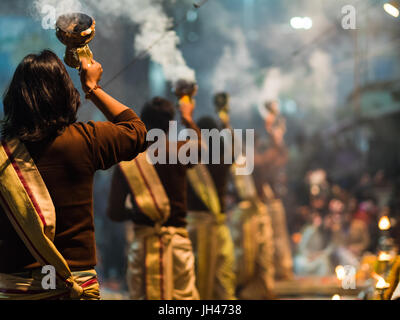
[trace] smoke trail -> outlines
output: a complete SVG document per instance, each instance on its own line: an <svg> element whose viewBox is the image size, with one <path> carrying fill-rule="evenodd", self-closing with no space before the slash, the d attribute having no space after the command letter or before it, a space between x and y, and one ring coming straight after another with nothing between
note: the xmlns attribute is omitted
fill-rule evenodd
<svg viewBox="0 0 400 320"><path fill-rule="evenodd" d="M255 80L253 76L252 68L254 68L254 63L246 43L246 38L241 29L236 28L231 31L229 35L232 40L232 44L224 47L222 55L218 62L214 71L214 75L212 81L214 90L219 91L226 91L230 93L230 98L232 110L233 113L239 113L248 108L253 104L257 102L257 89L255 85ZM245 90L243 90L242 86L245 82L246 86Z"/></svg>
<svg viewBox="0 0 400 320"><path fill-rule="evenodd" d="M82 11L92 13L97 17L102 16L117 19L124 17L133 24L139 26L139 34L137 34L134 41L136 54L141 54L156 42L149 52L152 60L158 63L162 66L165 78L173 83L179 79L185 79L191 81L195 81L195 72L187 66L182 54L178 47L179 43L179 39L175 31L171 30L172 24L172 19L167 16L162 6L162 0L119 0L115 1L103 0L88 0L84 3L77 0L36 0L34 4L36 11L42 19L46 18L47 11L50 5L56 10L56 16L67 12L76 11Z"/></svg>
<svg viewBox="0 0 400 320"><path fill-rule="evenodd" d="M263 84L261 88L260 95L260 103L279 99L279 94L291 87L295 79L292 75L282 74L282 72L279 68L275 67L270 69L269 69L263 81Z"/></svg>
<svg viewBox="0 0 400 320"><path fill-rule="evenodd" d="M317 110L325 114L333 112L337 103L338 89L338 73L333 65L333 61L338 61L338 52L350 51L347 42L335 48L312 46L293 62L291 54L298 48L302 48L319 34L321 30L332 24L332 20L325 15L326 7L317 1L312 1L312 5L299 4L305 10L300 10L298 6L294 6L293 16L298 10L311 15L317 27L307 32L296 32L291 29L288 21L273 18L274 14L265 19L265 23L259 25L256 40L252 40L252 34L247 31L238 25L238 12L231 12L226 8L219 6L218 12L223 11L224 15L218 20L211 19L213 25L208 28L215 29L228 44L224 46L222 55L216 65L213 77L213 85L219 90L224 90L230 92L232 101L239 101L237 105L232 105L232 111L242 116L245 109L247 114L254 106L258 106L260 111L266 101L281 99L282 100L293 100L305 111ZM260 72L260 59L264 63L273 63L270 68ZM205 10L205 14L209 15L211 10L216 11L216 3L211 3ZM285 7L287 11L292 11L291 1L287 0ZM250 46L255 49L251 51L254 56L250 56ZM341 10L332 10L339 15ZM263 59L267 56L271 59ZM338 41L334 44L338 46Z"/></svg>
<svg viewBox="0 0 400 320"><path fill-rule="evenodd" d="M273 67L267 70L263 78L261 86L257 85L256 76L258 72L255 61L251 57L244 34L239 28L229 34L233 39L232 44L224 47L223 53L216 66L213 78L214 88L218 91L228 91L231 95L232 113L243 116L243 112L248 113L253 106L257 106L262 116L266 116L263 107L265 102L286 97L309 109L319 110L326 115L330 114L336 105L337 85L337 78L332 63L331 56L324 51L319 49L313 51L305 63L296 65L287 70L279 67Z"/></svg>
<svg viewBox="0 0 400 320"><path fill-rule="evenodd" d="M259 103L263 103L267 101L280 99L283 96L295 99L298 104L317 110L322 111L326 114L333 112L336 105L337 87L337 78L334 71L330 55L318 48L311 53L305 64L298 65L287 71L284 71L276 67L268 70L264 79L263 85L260 91L260 98Z"/></svg>

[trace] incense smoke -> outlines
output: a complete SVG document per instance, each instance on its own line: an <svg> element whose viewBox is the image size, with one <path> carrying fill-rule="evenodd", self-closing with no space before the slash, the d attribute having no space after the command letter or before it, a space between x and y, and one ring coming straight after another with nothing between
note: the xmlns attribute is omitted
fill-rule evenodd
<svg viewBox="0 0 400 320"><path fill-rule="evenodd" d="M108 18L118 19L124 17L133 24L139 26L139 34L136 35L134 43L136 55L141 55L151 47L149 51L152 60L158 63L162 66L165 78L173 83L180 79L184 79L190 81L195 81L195 72L187 66L181 51L178 49L179 39L175 31L170 29L173 26L172 19L167 16L163 9L161 0L119 0L115 1L103 0L88 0L83 3L77 0L37 0L33 3L36 11L42 19L48 19L50 6L56 9L56 13L55 18L62 14L75 11L82 11L95 16L104 16Z"/></svg>
<svg viewBox="0 0 400 320"><path fill-rule="evenodd" d="M294 100L301 109L311 113L319 112L325 116L329 116L333 113L337 103L338 79L333 63L333 56L324 48L311 48L299 63L291 61L290 53L296 48L300 47L315 35L297 34L294 45L288 45L288 37L283 36L282 32L294 33L291 30L287 31L280 25L281 34L275 27L271 33L271 25L267 24L265 30L261 29L258 34L264 35L263 39L268 39L268 41L257 41L257 46L263 45L267 55L273 56L274 60L267 64L265 69L260 69L258 60L250 54L255 51L250 50L251 37L246 37L243 29L235 27L235 18L225 17L223 26L221 21L213 25L224 35L228 43L224 47L213 74L213 84L216 91L226 91L230 93L232 114L242 118L254 108L258 109L262 116L266 115L264 103L273 100ZM321 13L320 20L325 22Z"/></svg>
<svg viewBox="0 0 400 320"><path fill-rule="evenodd" d="M215 92L226 91L230 94L230 102L233 113L239 113L248 108L257 101L253 99L257 94L257 89L255 86L255 80L253 76L252 70L255 64L252 58L246 43L246 38L241 29L236 28L229 33L232 40L232 45L225 46L221 57L218 62L214 71L214 75L212 81Z"/></svg>

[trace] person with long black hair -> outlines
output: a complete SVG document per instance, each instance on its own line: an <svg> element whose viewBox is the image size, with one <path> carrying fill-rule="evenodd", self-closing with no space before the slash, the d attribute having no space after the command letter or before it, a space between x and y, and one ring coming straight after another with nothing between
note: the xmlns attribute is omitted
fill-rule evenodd
<svg viewBox="0 0 400 320"><path fill-rule="evenodd" d="M77 112L80 105L80 96L61 60L51 51L45 50L40 53L27 55L18 66L3 100L5 117L2 122L2 136L0 154L0 298L17 299L60 298L99 299L99 288L95 271L96 258L93 208L93 178L96 171L107 169L121 161L131 160L146 149L146 127L135 112L108 95L99 85L103 70L98 62L81 59L80 77L83 90L87 98L104 114L108 121L83 123L77 121ZM56 284L49 278L43 283L43 270L54 271Z"/></svg>

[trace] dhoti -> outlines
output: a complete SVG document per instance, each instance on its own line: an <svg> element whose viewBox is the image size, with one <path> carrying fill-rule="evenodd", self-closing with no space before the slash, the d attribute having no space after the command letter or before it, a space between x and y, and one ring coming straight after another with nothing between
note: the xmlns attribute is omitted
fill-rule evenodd
<svg viewBox="0 0 400 320"><path fill-rule="evenodd" d="M195 262L191 243L186 228L135 226L135 232L134 239L130 247L128 255L127 280L131 299L138 300L196 300L200 298L196 286L194 266Z"/></svg>
<svg viewBox="0 0 400 320"><path fill-rule="evenodd" d="M197 285L200 294L200 298L204 300L235 300L235 293L236 277L234 271L234 247L230 231L224 221L217 221L214 215L208 212L201 212L197 211L188 213L188 231L193 244L196 261L196 273Z"/></svg>
<svg viewBox="0 0 400 320"><path fill-rule="evenodd" d="M238 288L237 293L239 299L248 299L255 300L272 298L272 291L274 287L274 250L273 237L270 218L264 205L258 202L242 201L233 213L231 227L233 239L235 246L236 269L237 275L237 284Z"/></svg>

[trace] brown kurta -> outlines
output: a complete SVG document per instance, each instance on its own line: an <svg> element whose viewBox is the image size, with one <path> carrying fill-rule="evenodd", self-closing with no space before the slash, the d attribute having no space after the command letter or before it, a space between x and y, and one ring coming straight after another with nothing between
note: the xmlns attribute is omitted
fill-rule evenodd
<svg viewBox="0 0 400 320"><path fill-rule="evenodd" d="M146 149L146 129L143 123L132 110L126 110L120 114L111 122L95 122L83 123L79 122L68 126L62 134L50 142L34 143L27 143L26 145L48 189L56 209L56 231L54 243L71 268L89 268L96 265L93 207L93 179L95 171L100 169L104 170L121 161L131 160L139 153ZM31 268L39 266L19 238L0 206L0 272L5 273L16 272L24 268Z"/></svg>

